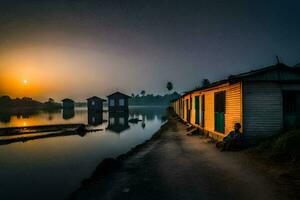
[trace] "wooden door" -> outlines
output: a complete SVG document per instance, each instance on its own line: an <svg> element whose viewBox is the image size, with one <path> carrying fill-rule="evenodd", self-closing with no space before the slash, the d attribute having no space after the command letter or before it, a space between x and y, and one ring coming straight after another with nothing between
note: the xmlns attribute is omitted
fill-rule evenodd
<svg viewBox="0 0 300 200"><path fill-rule="evenodd" d="M206 96L202 95L200 101L200 123L201 121L200 125L203 129L204 128L205 120L205 97Z"/></svg>
<svg viewBox="0 0 300 200"><path fill-rule="evenodd" d="M199 96L195 96L194 99L195 104L194 102L195 115L195 124L200 124L200 116L199 101Z"/></svg>
<svg viewBox="0 0 300 200"><path fill-rule="evenodd" d="M225 129L225 118L226 98L225 91L221 91L223 92L219 92L215 93L214 99L215 115L215 131L222 133L224 133Z"/></svg>
<svg viewBox="0 0 300 200"><path fill-rule="evenodd" d="M299 126L297 122L299 122L300 118L300 92L296 91L284 91L283 94L283 120L284 128L287 129L299 128Z"/></svg>

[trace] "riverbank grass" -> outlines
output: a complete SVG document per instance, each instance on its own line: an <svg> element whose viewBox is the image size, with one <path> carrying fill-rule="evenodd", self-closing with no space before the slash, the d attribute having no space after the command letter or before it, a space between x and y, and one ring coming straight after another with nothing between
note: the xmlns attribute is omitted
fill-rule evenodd
<svg viewBox="0 0 300 200"><path fill-rule="evenodd" d="M297 162L297 164L300 160L300 129L296 129L298 130L292 130L280 133L262 141L255 147L249 149L249 152L253 153L257 153L264 157L264 158L277 162Z"/></svg>

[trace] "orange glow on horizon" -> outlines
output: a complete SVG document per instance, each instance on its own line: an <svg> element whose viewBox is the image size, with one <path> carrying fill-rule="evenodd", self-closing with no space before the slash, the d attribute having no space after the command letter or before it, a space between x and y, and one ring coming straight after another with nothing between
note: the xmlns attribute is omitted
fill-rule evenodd
<svg viewBox="0 0 300 200"><path fill-rule="evenodd" d="M0 95L8 95L13 98L32 97L38 97L42 92L44 85L42 79L42 75L36 66L35 61L34 63L34 58L27 55L20 55L16 53L12 53L10 54L8 53L1 58L0 69L1 69L0 78Z"/></svg>
<svg viewBox="0 0 300 200"><path fill-rule="evenodd" d="M66 97L77 99L84 99L88 96L97 94L103 96L110 93L112 88L119 88L119 83L116 81L111 81L111 77L116 77L116 70L119 70L118 66L123 63L123 59L115 59L115 55L107 55L97 50L88 50L79 48L55 46L44 44L34 44L27 46L23 46L13 47L0 54L0 96L4 95L8 95L12 98L30 97L36 100L45 101L49 98L59 101ZM117 73L119 77L114 78L120 82L124 81L128 82L126 78L121 73ZM125 86L130 88L130 84L134 84L134 81ZM87 71L86 65L89 67Z"/></svg>
<svg viewBox="0 0 300 200"><path fill-rule="evenodd" d="M0 93L10 95L8 96L15 97L25 97L38 96L42 89L38 82L32 81L29 83L28 79L24 79L18 74L20 74L18 69L9 69L11 70L7 70L0 74ZM34 74L33 72L32 75Z"/></svg>

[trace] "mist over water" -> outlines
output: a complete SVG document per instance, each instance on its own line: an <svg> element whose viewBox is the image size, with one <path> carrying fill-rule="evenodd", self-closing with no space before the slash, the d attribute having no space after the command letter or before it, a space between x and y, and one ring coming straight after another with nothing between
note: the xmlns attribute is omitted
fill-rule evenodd
<svg viewBox="0 0 300 200"><path fill-rule="evenodd" d="M104 129L100 131L88 133L82 137L78 135L50 138L13 143L6 145L0 145L0 177L1 199L64 199L73 191L79 187L82 180L89 177L98 164L106 157L115 157L128 151L136 145L141 143L150 138L159 128L164 121L164 107L130 107L129 114L115 116L108 113L103 113L102 119L95 116L88 116L87 110L83 109L76 109L73 114L68 113L64 115L63 111L51 113L39 113L29 114L22 116L9 115L9 120L0 114L1 118L0 127L23 126L25 121L27 126L35 125L48 124L79 123L91 123L90 128ZM141 120L134 123L129 123L127 119L134 119L137 118Z"/></svg>

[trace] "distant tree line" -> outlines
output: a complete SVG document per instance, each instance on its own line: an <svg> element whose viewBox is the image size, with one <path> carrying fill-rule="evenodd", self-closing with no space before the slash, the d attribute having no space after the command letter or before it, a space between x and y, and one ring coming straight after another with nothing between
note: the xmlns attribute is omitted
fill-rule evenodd
<svg viewBox="0 0 300 200"><path fill-rule="evenodd" d="M171 93L171 92L173 89L173 83L169 81L168 81L166 85L166 87L169 92L168 94L162 95L147 94L146 96L146 90L140 90L142 91L138 94L131 93L131 97L129 100L129 105L132 106L160 106L169 105L171 100L179 98L180 96L180 94L176 92Z"/></svg>
<svg viewBox="0 0 300 200"><path fill-rule="evenodd" d="M12 109L24 109L28 108L41 109L58 109L62 107L60 103L55 102L55 100L51 98L49 98L47 102L40 102L28 97L18 98L13 99L10 97L6 95L7 96L1 96L0 99L0 108L3 109L7 110Z"/></svg>
<svg viewBox="0 0 300 200"><path fill-rule="evenodd" d="M169 105L170 101L179 97L180 95L180 94L176 92L170 93L172 94L160 95L146 94L146 93L143 89L140 94L131 94L131 98L129 100L129 105L132 106L149 106L165 105Z"/></svg>
<svg viewBox="0 0 300 200"><path fill-rule="evenodd" d="M58 109L62 108L62 104L57 102L52 98L49 98L48 101L44 102L40 102L28 97L18 98L13 99L9 96L5 95L0 97L0 106L1 110L20 109ZM129 100L129 105L142 105L154 105L152 106L159 105L169 105L171 100L179 98L180 94L176 92L171 93L174 87L172 82L169 81L165 86L169 92L168 94L162 95L146 94L146 90L142 90L139 94L132 94L130 99ZM86 102L76 102L75 105L79 107L83 107L86 106Z"/></svg>

